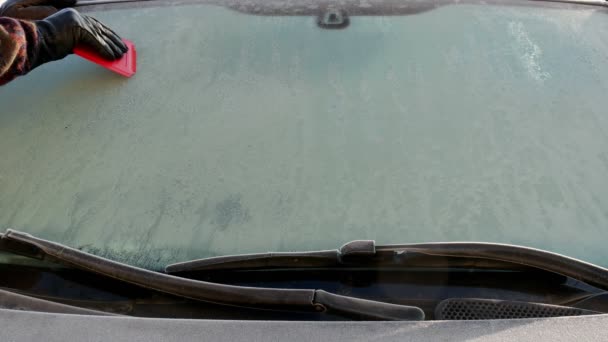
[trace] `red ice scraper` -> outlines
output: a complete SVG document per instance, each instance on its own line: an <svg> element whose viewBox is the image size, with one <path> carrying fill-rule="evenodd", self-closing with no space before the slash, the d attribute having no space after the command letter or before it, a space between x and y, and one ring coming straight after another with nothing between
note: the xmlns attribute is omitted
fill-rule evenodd
<svg viewBox="0 0 608 342"><path fill-rule="evenodd" d="M135 46L130 40L122 40L130 50L120 59L113 61L107 60L97 54L92 50L84 46L78 46L74 49L74 53L79 56L123 76L128 77L135 75L137 66L136 59L137 55Z"/></svg>

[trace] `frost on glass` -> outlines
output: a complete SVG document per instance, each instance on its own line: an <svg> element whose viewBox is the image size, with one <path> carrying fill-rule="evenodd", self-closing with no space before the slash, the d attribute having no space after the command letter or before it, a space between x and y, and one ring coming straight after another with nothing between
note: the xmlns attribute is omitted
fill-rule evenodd
<svg viewBox="0 0 608 342"><path fill-rule="evenodd" d="M312 17L250 16L214 6L184 6L101 12L94 14L138 45L138 75L126 80L76 57L46 65L0 90L0 229L11 227L113 259L153 269L168 263L219 254L335 248L352 239L376 239L378 243L465 240L515 243L544 248L608 266L608 253L603 243L608 237L608 118L606 114L608 86L608 19L596 11L461 5L449 6L417 15L389 17L353 17L347 30L320 30Z"/></svg>

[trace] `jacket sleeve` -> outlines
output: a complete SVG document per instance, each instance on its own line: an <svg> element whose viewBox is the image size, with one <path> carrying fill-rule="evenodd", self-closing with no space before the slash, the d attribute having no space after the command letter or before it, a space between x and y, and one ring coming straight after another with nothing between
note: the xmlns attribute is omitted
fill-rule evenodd
<svg viewBox="0 0 608 342"><path fill-rule="evenodd" d="M30 21L19 20L6 17L0 17L0 85L6 84L18 76L26 74L32 69L37 49L38 34L34 23Z"/></svg>

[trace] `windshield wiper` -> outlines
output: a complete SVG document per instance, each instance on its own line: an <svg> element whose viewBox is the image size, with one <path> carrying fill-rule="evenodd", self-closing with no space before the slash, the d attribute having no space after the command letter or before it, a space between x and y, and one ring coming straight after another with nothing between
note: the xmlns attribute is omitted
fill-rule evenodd
<svg viewBox="0 0 608 342"><path fill-rule="evenodd" d="M261 309L288 310L315 312L326 312L356 319L375 320L424 320L424 312L418 307L400 305L333 294L322 290L306 289L286 289L260 288L226 285L188 279L151 271L131 266L96 256L53 242L34 237L28 234L8 229L5 234L0 236L0 249L31 257L49 259L67 264L73 267L109 277L146 288L186 298L220 304Z"/></svg>
<svg viewBox="0 0 608 342"><path fill-rule="evenodd" d="M602 289L608 289L608 269L559 254L537 249L507 244L460 242L409 244L376 246L373 240L359 240L345 244L338 250L286 253L269 253L238 255L208 258L173 264L166 267L166 274L182 275L217 270L245 270L283 268L326 268L331 267L378 268L471 268L509 270L526 270L535 269L570 277Z"/></svg>

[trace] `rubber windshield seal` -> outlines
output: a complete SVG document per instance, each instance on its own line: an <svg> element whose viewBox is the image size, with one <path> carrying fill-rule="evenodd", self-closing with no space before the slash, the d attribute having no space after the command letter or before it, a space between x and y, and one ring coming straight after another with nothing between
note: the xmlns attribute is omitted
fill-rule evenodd
<svg viewBox="0 0 608 342"><path fill-rule="evenodd" d="M333 1L329 0L306 0L296 1L274 0L78 0L75 6L81 9L113 9L180 6L185 5L213 5L231 9L244 14L267 16L321 16L329 10L337 10L342 11L350 17L355 16L395 16L414 15L451 5L480 5L557 8L575 8L572 6L583 6L608 7L608 1L602 0L430 0L422 1L384 0L374 1L372 5L356 0Z"/></svg>

